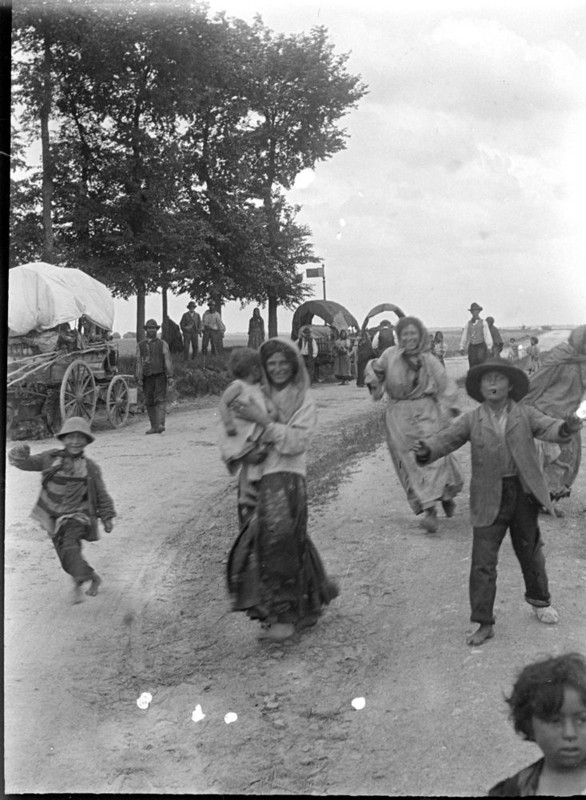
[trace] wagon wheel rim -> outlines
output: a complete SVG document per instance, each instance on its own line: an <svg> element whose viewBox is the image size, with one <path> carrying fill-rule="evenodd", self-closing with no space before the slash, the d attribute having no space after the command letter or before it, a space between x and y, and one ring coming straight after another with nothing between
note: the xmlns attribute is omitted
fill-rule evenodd
<svg viewBox="0 0 586 800"><path fill-rule="evenodd" d="M63 421L74 416L79 416L85 419L91 424L94 418L97 401L97 391L94 376L86 363L80 360L75 360L68 366L62 380L60 392L60 408Z"/></svg>
<svg viewBox="0 0 586 800"><path fill-rule="evenodd" d="M130 401L129 388L125 379L121 376L115 376L108 386L106 398L106 405L108 418L111 424L115 428L120 427L126 423L129 413Z"/></svg>

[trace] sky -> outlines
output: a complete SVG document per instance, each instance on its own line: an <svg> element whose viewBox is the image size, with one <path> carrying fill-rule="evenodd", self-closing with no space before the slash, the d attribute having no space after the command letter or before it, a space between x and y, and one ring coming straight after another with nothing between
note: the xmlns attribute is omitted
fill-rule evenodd
<svg viewBox="0 0 586 800"><path fill-rule="evenodd" d="M471 301L479 303L501 326L586 323L586 150L586 3L560 0L435 2L358 0L210 0L209 8L251 23L256 12L274 32L297 33L324 25L337 53L350 53L346 68L368 85L368 94L341 121L349 136L346 149L300 176L288 199L303 207L297 220L310 228L313 248L325 265L327 298L341 302L361 322L374 305L387 301L420 318L431 328L464 326ZM253 307L229 303L222 312L229 332L245 332ZM135 303L116 301L116 330L134 330ZM169 302L169 315L178 322L189 298L173 298ZM279 308L279 333L289 333L292 312ZM159 296L147 299L147 317L162 315ZM322 279L311 279L316 298L323 297Z"/></svg>

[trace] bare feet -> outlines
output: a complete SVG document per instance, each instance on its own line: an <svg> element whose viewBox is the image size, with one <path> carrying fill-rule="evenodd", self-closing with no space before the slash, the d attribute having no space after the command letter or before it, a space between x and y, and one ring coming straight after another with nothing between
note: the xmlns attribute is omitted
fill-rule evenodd
<svg viewBox="0 0 586 800"><path fill-rule="evenodd" d="M259 635L259 640L281 642L293 636L295 629L293 624L285 623L273 623L263 630Z"/></svg>
<svg viewBox="0 0 586 800"><path fill-rule="evenodd" d="M533 611L537 617L540 622L547 624L557 624L559 621L559 614L555 608L551 606L541 607L532 606Z"/></svg>
<svg viewBox="0 0 586 800"><path fill-rule="evenodd" d="M426 532L433 533L437 532L438 528L437 513L435 507L434 508L426 509L424 517L419 524Z"/></svg>
<svg viewBox="0 0 586 800"><path fill-rule="evenodd" d="M86 595L91 596L96 596L98 592L99 587L102 582L102 580L98 574L94 572L90 585L86 592Z"/></svg>
<svg viewBox="0 0 586 800"><path fill-rule="evenodd" d="M83 602L82 590L83 582L79 582L75 581L74 583L73 596L73 604L78 604Z"/></svg>
<svg viewBox="0 0 586 800"><path fill-rule="evenodd" d="M468 636L466 640L468 645L473 646L479 646L486 640L494 637L494 630L492 624L481 624L477 630L472 634Z"/></svg>
<svg viewBox="0 0 586 800"><path fill-rule="evenodd" d="M454 515L456 507L456 502L452 499L448 499L450 500L442 501L442 506L447 518L451 518Z"/></svg>

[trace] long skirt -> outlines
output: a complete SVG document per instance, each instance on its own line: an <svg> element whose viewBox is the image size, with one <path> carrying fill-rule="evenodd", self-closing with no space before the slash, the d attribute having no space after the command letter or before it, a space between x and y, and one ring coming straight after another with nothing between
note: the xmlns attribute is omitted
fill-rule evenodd
<svg viewBox="0 0 586 800"><path fill-rule="evenodd" d="M427 465L419 465L411 448L417 440L424 439L437 432L443 427L438 406L431 397L426 396L418 399L398 401L389 400L385 419L389 451L398 477L406 493L408 502L415 514L420 514L426 509L434 506L437 501L453 499L463 488L463 479L455 457L451 454Z"/></svg>
<svg viewBox="0 0 586 800"><path fill-rule="evenodd" d="M305 477L294 473L276 473L263 476L260 481L249 481L244 468L240 475L238 495L240 532L230 552L227 571L228 588L233 611L245 611L249 617L270 623L292 623L302 627L313 624L323 609L338 593L337 585L328 578L318 552L307 534L307 502Z"/></svg>

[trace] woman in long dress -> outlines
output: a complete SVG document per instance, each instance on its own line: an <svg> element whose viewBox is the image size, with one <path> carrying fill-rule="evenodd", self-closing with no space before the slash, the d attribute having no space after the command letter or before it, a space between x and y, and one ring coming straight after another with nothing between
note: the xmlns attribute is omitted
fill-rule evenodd
<svg viewBox="0 0 586 800"><path fill-rule="evenodd" d="M352 343L348 337L346 330L341 330L338 338L334 343L333 349L334 353L334 375L339 381L340 385L346 385L352 378L350 354L352 350Z"/></svg>
<svg viewBox="0 0 586 800"><path fill-rule="evenodd" d="M572 331L567 342L559 344L543 357L540 368L529 376L530 388L524 402L551 416L564 418L577 411L586 393L586 325L582 325ZM560 445L539 441L536 444L552 500L556 501L570 495L571 487L579 471L582 450L581 431L576 431L568 444ZM562 515L554 505L557 515Z"/></svg>
<svg viewBox="0 0 586 800"><path fill-rule="evenodd" d="M316 408L309 391L309 380L302 357L293 342L275 337L261 345L260 352L265 390L277 410L277 421L272 421L267 412L251 402L240 404L235 410L238 415L265 427L261 441L270 445L260 480L250 480L246 464L241 470L238 489L239 535L230 552L227 576L233 611L246 611L249 617L260 620L264 629L260 638L281 641L293 635L295 630L315 624L323 608L339 593L336 584L327 576L318 553L307 533L306 450L312 437L316 421Z"/></svg>
<svg viewBox="0 0 586 800"><path fill-rule="evenodd" d="M456 387L437 358L428 351L428 333L421 321L411 315L400 318L396 328L399 346L386 349L379 358L368 363L366 382L374 399L379 401L385 392L387 397L386 418L387 441L393 463L410 505L416 515L424 514L420 526L429 533L437 532L438 526L436 506L440 501L447 517L451 517L455 510L455 496L462 490L463 480L455 456L449 455L429 465L418 465L411 447L418 441L438 432L449 424L451 416L458 414Z"/></svg>
<svg viewBox="0 0 586 800"><path fill-rule="evenodd" d="M265 334L264 321L261 316L260 309L257 307L253 309L252 316L249 321L248 338L248 348L258 349L265 339Z"/></svg>

